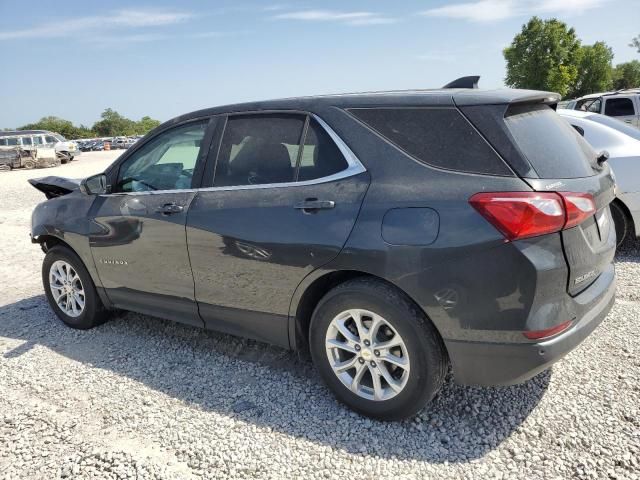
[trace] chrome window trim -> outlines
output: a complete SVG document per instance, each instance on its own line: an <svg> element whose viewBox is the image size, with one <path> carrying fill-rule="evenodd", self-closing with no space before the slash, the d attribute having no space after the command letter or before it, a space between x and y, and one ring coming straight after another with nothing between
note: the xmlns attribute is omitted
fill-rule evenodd
<svg viewBox="0 0 640 480"><path fill-rule="evenodd" d="M131 192L120 192L105 194L109 196L138 195L178 193L206 192L244 190L306 186L332 182L360 174L367 170L353 152L329 125L316 114L300 112L302 114L308 115L317 121L322 128L326 131L342 153L348 165L346 169L331 175L310 180L252 185L224 186L214 187L207 187L191 189L155 190L151 191ZM277 113L277 111L270 111L267 113ZM256 114L262 113L260 112L249 112Z"/></svg>

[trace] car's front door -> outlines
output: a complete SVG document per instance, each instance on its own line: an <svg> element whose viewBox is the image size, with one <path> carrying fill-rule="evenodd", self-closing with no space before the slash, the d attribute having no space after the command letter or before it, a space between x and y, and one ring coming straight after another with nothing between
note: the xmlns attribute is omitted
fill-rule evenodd
<svg viewBox="0 0 640 480"><path fill-rule="evenodd" d="M632 97L605 97L604 114L612 117L638 128L640 127L638 120L638 105L635 105L634 98Z"/></svg>
<svg viewBox="0 0 640 480"><path fill-rule="evenodd" d="M201 189L192 203L187 220L187 239L195 282L195 294L201 316L207 327L288 346L288 313L294 291L306 275L336 257L350 234L369 183L369 175L348 149L319 119L301 114L271 114L231 115L225 125L217 157L213 187Z"/></svg>
<svg viewBox="0 0 640 480"><path fill-rule="evenodd" d="M210 140L208 118L183 124L160 133L146 142L125 158L111 176L112 187L109 194L98 196L92 210L92 222L90 238L91 249L100 280L110 300L117 307L172 319L201 326L194 297L194 284L187 250L185 226L189 206L195 195L194 187L200 182L202 166L205 160Z"/></svg>

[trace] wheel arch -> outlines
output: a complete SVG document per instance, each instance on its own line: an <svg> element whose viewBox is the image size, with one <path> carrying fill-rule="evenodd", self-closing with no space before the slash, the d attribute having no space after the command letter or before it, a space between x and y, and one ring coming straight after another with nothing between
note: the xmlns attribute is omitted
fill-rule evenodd
<svg viewBox="0 0 640 480"><path fill-rule="evenodd" d="M57 236L47 233L38 234L34 230L33 242L39 244L44 253L46 253L55 246L60 245L67 247L77 255L78 255L74 248L67 242L61 238Z"/></svg>
<svg viewBox="0 0 640 480"><path fill-rule="evenodd" d="M75 254L89 273L98 294L102 302L105 307L110 307L112 304L105 292L94 264L93 258L91 255L88 260L83 257L74 246L61 237L54 235L44 230L42 234L38 234L38 228L34 228L33 233L32 242L40 244L42 250L45 254L51 249L56 246L62 246L68 249Z"/></svg>
<svg viewBox="0 0 640 480"><path fill-rule="evenodd" d="M437 326L431 319L426 311L405 291L395 284L379 276L367 272L355 270L339 270L323 273L312 280L301 292L297 292L297 302L292 302L290 318L292 319L289 329L291 347L295 350L308 350L308 337L311 318L318 303L330 290L347 281L362 277L374 279L391 287L407 298L418 310L422 312L438 333L445 346L445 351L448 355L442 334Z"/></svg>
<svg viewBox="0 0 640 480"><path fill-rule="evenodd" d="M633 233L637 237L640 233L637 229L639 226L635 225L632 213L627 206L622 200L618 198L613 198L615 199L611 202L620 208L624 214L628 223L629 227L629 233Z"/></svg>

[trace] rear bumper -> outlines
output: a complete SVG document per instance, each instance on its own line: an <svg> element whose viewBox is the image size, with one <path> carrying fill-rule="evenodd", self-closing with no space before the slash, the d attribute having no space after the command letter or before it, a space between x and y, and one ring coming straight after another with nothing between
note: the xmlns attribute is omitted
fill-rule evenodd
<svg viewBox="0 0 640 480"><path fill-rule="evenodd" d="M602 273L593 285L574 299L582 314L569 329L561 334L544 341L533 343L502 343L474 342L450 340L446 344L453 367L455 381L460 384L490 386L519 384L531 378L549 367L580 344L604 319L613 305L615 298L615 272L612 264L611 268Z"/></svg>

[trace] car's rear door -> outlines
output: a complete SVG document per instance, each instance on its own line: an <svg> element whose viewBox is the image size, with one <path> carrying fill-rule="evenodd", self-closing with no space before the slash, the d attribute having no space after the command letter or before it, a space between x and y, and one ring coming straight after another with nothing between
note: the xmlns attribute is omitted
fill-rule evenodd
<svg viewBox="0 0 640 480"><path fill-rule="evenodd" d="M109 298L116 307L146 313L187 323L201 325L194 296L194 287L187 248L185 227L188 209L196 193L194 186L199 184L211 137L211 121L205 118L187 122L159 133L129 153L111 174L111 193L97 197L92 210L92 230L90 236L91 249L100 280Z"/></svg>
<svg viewBox="0 0 640 480"><path fill-rule="evenodd" d="M195 295L201 316L208 328L255 338L288 347L288 312L293 293L304 277L339 254L353 227L369 182L369 175L349 150L321 120L305 114L272 112L228 116L221 130L218 153L209 160L215 162L215 179L207 184L212 187L200 189L190 208L187 223L187 240L195 282Z"/></svg>

